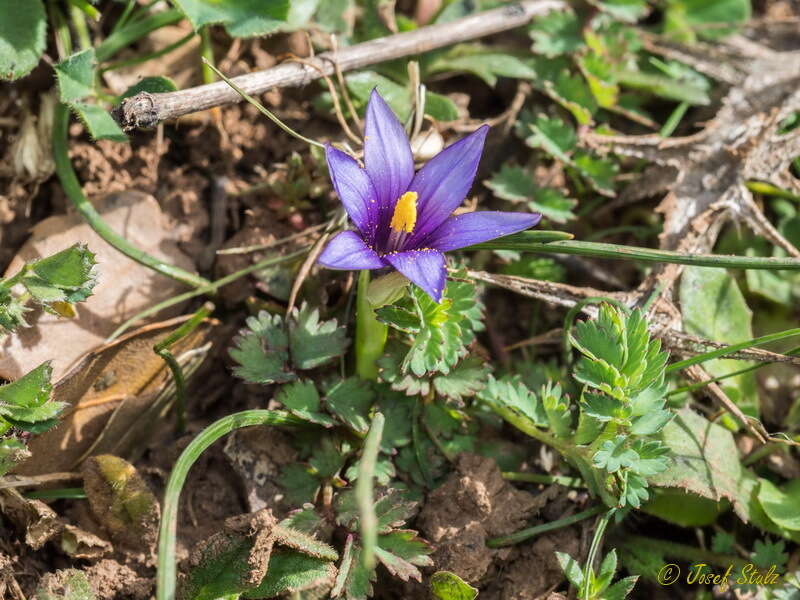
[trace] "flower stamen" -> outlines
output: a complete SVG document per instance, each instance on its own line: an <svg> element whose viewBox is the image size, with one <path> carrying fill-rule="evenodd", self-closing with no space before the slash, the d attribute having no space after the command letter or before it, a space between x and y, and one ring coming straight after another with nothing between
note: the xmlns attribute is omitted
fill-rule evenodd
<svg viewBox="0 0 800 600"><path fill-rule="evenodd" d="M413 232L416 224L417 216L417 203L418 193L409 191L404 193L397 201L394 210L390 224L390 233L388 243L388 248L393 251L400 250L408 235Z"/></svg>

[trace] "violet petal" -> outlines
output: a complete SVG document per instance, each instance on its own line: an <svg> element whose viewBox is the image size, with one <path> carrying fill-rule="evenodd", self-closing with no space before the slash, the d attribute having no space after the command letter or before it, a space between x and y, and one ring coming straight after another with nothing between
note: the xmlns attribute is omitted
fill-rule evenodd
<svg viewBox="0 0 800 600"><path fill-rule="evenodd" d="M376 193L371 180L365 169L361 168L354 158L328 144L325 148L327 162L332 181L335 189L350 218L365 238L373 243L378 221L379 210Z"/></svg>
<svg viewBox="0 0 800 600"><path fill-rule="evenodd" d="M425 247L434 248L443 252L462 248L522 231L534 226L540 221L542 215L537 213L521 213L486 211L466 213L449 217L437 229L421 242Z"/></svg>
<svg viewBox="0 0 800 600"><path fill-rule="evenodd" d="M326 267L333 269L354 270L379 269L385 266L381 259L364 241L356 232L349 230L340 233L330 240L318 258L317 262Z"/></svg>
<svg viewBox="0 0 800 600"><path fill-rule="evenodd" d="M472 186L489 127L484 125L468 136L446 148L426 164L415 176L409 187L410 191L418 192L418 217L415 231L406 245L407 248L418 247L420 242L442 224L463 201Z"/></svg>
<svg viewBox="0 0 800 600"><path fill-rule="evenodd" d="M436 249L421 249L387 254L383 258L406 277L421 288L437 302L440 302L444 288L446 276L446 261L444 255Z"/></svg>
<svg viewBox="0 0 800 600"><path fill-rule="evenodd" d="M380 208L379 233L385 234L396 201L407 189L414 175L414 164L410 144L403 127L391 109L377 92L373 90L368 104L365 121L364 150L364 164L377 193Z"/></svg>

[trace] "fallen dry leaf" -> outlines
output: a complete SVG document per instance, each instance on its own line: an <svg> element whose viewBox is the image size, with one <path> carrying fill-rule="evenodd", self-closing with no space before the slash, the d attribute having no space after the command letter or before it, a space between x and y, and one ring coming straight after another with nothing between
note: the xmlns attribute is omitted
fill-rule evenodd
<svg viewBox="0 0 800 600"><path fill-rule="evenodd" d="M13 471L18 474L34 475L73 470L86 456L107 453L128 457L132 451L142 447L170 407L174 394L172 377L162 358L154 353L152 346L168 335L189 317L184 316L140 328L87 354L54 384L53 399L68 405L56 427L31 439L28 446L32 456ZM183 366L185 375L188 379L208 353L207 340L216 321L208 320L171 346L171 351Z"/></svg>
<svg viewBox="0 0 800 600"><path fill-rule="evenodd" d="M25 315L31 327L19 329L17 333L0 342L0 378L14 380L46 360L52 360L54 378L59 378L78 357L100 345L124 320L150 306L184 291L185 286L134 262L103 241L79 215L61 215L43 220L34 227L30 238L11 262L5 276L15 274L25 262L53 254L78 242L85 243L96 255L99 282L89 300L76 305L77 315L76 319L65 319L36 309ZM154 197L135 191L127 191L107 196L98 208L107 224L143 251L188 270L193 270L192 260L182 252L173 240L172 231ZM174 306L163 317L178 314L182 306Z"/></svg>

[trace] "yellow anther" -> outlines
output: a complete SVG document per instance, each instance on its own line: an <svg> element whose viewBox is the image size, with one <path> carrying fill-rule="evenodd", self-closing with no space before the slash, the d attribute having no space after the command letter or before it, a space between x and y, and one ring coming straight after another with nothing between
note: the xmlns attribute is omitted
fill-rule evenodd
<svg viewBox="0 0 800 600"><path fill-rule="evenodd" d="M413 232L416 223L417 215L417 202L418 194L415 192L405 192L398 200L389 226L396 232L404 232L409 233Z"/></svg>

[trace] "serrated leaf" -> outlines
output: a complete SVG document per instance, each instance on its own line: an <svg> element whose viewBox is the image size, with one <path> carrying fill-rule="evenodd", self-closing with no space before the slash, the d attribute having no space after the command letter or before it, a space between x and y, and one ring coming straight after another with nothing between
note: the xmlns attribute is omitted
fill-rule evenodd
<svg viewBox="0 0 800 600"><path fill-rule="evenodd" d="M331 427L335 424L335 420L320 411L320 398L314 383L309 381L300 381L283 385L276 396L276 400L280 402L293 414L301 419L327 427Z"/></svg>
<svg viewBox="0 0 800 600"><path fill-rule="evenodd" d="M251 572L258 570L258 565L248 563L254 544L254 538L242 535L218 533L212 538L213 542L206 545L200 552L198 559L181 583L177 595L180 600L216 600L223 597L235 596L247 590ZM269 549L265 557L269 555Z"/></svg>
<svg viewBox="0 0 800 600"><path fill-rule="evenodd" d="M752 10L750 0L716 0L712 3L705 0L674 0L668 3L665 18L667 25L667 31L673 34L680 33L691 42L694 34L711 39L716 39L727 36L749 20Z"/></svg>
<svg viewBox="0 0 800 600"><path fill-rule="evenodd" d="M12 423L22 425L44 422L54 418L65 408L65 403L51 401L52 386L51 382L52 368L49 362L45 362L13 382L0 387L0 415Z"/></svg>
<svg viewBox="0 0 800 600"><path fill-rule="evenodd" d="M648 14L649 10L648 4L646 0L590 0L592 5L596 6L616 19L630 23L634 23Z"/></svg>
<svg viewBox="0 0 800 600"><path fill-rule="evenodd" d="M302 508L292 511L284 520L279 523L280 527L290 528L311 535L319 531L323 523L322 519L315 509L314 504L306 503Z"/></svg>
<svg viewBox="0 0 800 600"><path fill-rule="evenodd" d="M641 439L636 439L631 444L631 450L637 453L638 459L632 468L639 474L646 477L652 476L665 470L669 465L669 448L660 442L653 440L649 441Z"/></svg>
<svg viewBox="0 0 800 600"><path fill-rule="evenodd" d="M655 486L682 489L716 501L726 498L730 500L736 513L747 523L749 516L748 499L740 492L740 483L744 471L739 460L738 451L731 432L722 426L710 422L691 410L683 409L662 430L662 441L669 448L672 459L666 470L649 478L650 483Z"/></svg>
<svg viewBox="0 0 800 600"><path fill-rule="evenodd" d="M0 287L0 341L5 334L14 332L18 327L27 325L23 315L30 310L15 296L7 289Z"/></svg>
<svg viewBox="0 0 800 600"><path fill-rule="evenodd" d="M234 368L235 375L251 383L282 383L294 380L298 377L288 368L289 350L289 338L283 326L283 319L278 315L272 315L262 310L258 315L247 319L247 329L243 329L234 340L235 346L229 350L229 355L240 365Z"/></svg>
<svg viewBox="0 0 800 600"><path fill-rule="evenodd" d="M527 145L534 148L541 148L552 156L568 164L572 161L566 154L575 149L577 142L577 135L573 127L559 118L550 118L540 114L534 121L527 124L532 135L524 139Z"/></svg>
<svg viewBox="0 0 800 600"><path fill-rule="evenodd" d="M471 356L462 360L447 374L436 374L432 380L433 386L439 396L453 400L459 400L473 396L485 387L490 370L490 366L479 357Z"/></svg>
<svg viewBox="0 0 800 600"><path fill-rule="evenodd" d="M484 182L494 193L498 197L516 203L525 202L531 211L540 213L555 222L563 223L576 217L572 211L577 202L573 199L566 198L558 191L552 188L541 188L535 182L535 175L529 170L521 167L504 164L499 172L495 173L492 178Z"/></svg>
<svg viewBox="0 0 800 600"><path fill-rule="evenodd" d="M768 539L764 540L756 540L753 550L752 557L753 562L759 567L763 569L775 568L779 571L783 571L789 558L789 554L785 552L786 548L785 542L781 540L774 542Z"/></svg>
<svg viewBox="0 0 800 600"><path fill-rule="evenodd" d="M522 381L520 376L504 376L500 379L496 379L490 375L486 387L478 394L478 398L486 403L501 415L510 413L526 418L533 426L544 427L548 425L548 418L541 403L536 396Z"/></svg>
<svg viewBox="0 0 800 600"><path fill-rule="evenodd" d="M307 555L320 559L330 561L334 561L338 560L339 556L335 549L329 545L307 534L293 528L276 525L274 532L274 538L276 543Z"/></svg>
<svg viewBox="0 0 800 600"><path fill-rule="evenodd" d="M250 37L263 35L275 31L285 24L288 16L290 4L288 0L227 0L223 3L216 0L171 0L187 17L196 31L205 25L222 24L232 37Z"/></svg>
<svg viewBox="0 0 800 600"><path fill-rule="evenodd" d="M286 593L301 592L319 587L328 586L334 581L337 572L335 566L327 560L291 551L275 551L270 557L267 574L257 587L246 590L241 597L256 599L276 597Z"/></svg>
<svg viewBox="0 0 800 600"><path fill-rule="evenodd" d="M622 579L607 588L603 594L603 600L624 600L633 589L638 580L638 576L631 576Z"/></svg>
<svg viewBox="0 0 800 600"><path fill-rule="evenodd" d="M574 164L581 174L592 186L597 191L606 195L614 195L614 179L618 171L618 167L617 163L610 160L596 157L587 152L581 151L577 151L573 158Z"/></svg>
<svg viewBox="0 0 800 600"><path fill-rule="evenodd" d="M433 561L428 555L433 552L433 548L426 542L417 536L417 532L410 530L397 530L390 533L379 535L375 552L376 557L387 569L393 575L404 581L414 580L421 581L422 576L417 566L433 566Z"/></svg>
<svg viewBox="0 0 800 600"><path fill-rule="evenodd" d="M361 558L361 547L353 542L353 535L348 535L342 559L331 596L333 598L344 598L348 600L365 600L372 595L372 582L376 579L375 569L368 570L364 567Z"/></svg>
<svg viewBox="0 0 800 600"><path fill-rule="evenodd" d="M96 60L94 48L88 49L78 52L64 59L54 66L59 86L60 100L68 105L94 95Z"/></svg>
<svg viewBox="0 0 800 600"><path fill-rule="evenodd" d="M339 326L336 320L319 321L319 309L312 309L304 302L299 311L295 309L292 314L289 337L292 362L298 369L310 369L320 366L337 357L343 355L347 348L348 341L345 327Z"/></svg>
<svg viewBox="0 0 800 600"><path fill-rule="evenodd" d="M347 456L334 442L330 436L323 436L319 443L314 446L309 463L316 472L316 475L325 479L331 478L338 474L344 465Z"/></svg>
<svg viewBox="0 0 800 600"><path fill-rule="evenodd" d="M128 138L116 122L106 110L95 104L91 104L76 101L71 103L70 107L77 115L81 121L86 127L89 134L95 140L106 139L119 142L127 142Z"/></svg>
<svg viewBox="0 0 800 600"><path fill-rule="evenodd" d="M25 0L21 2L14 0L0 0L0 79L15 80L25 76L37 66L46 47L46 38L47 22L43 0Z"/></svg>
<svg viewBox="0 0 800 600"><path fill-rule="evenodd" d="M421 326L421 322L417 313L407 308L395 305L388 305L377 309L375 312L378 320L394 328L407 333L414 333L418 332Z"/></svg>
<svg viewBox="0 0 800 600"><path fill-rule="evenodd" d="M673 418L674 414L668 410L659 409L650 412L635 419L632 424L630 429L630 433L636 435L652 435L659 431Z"/></svg>
<svg viewBox="0 0 800 600"><path fill-rule="evenodd" d="M627 417L624 410L626 407L620 400L607 395L587 393L584 395L581 407L582 412L603 422L619 419L626 419Z"/></svg>
<svg viewBox="0 0 800 600"><path fill-rule="evenodd" d="M85 245L78 244L52 255L29 264L29 269L32 275L23 276L22 283L32 296L42 303L65 302L72 303L82 301L89 297L97 282L94 268L96 264L95 255Z"/></svg>
<svg viewBox="0 0 800 600"><path fill-rule="evenodd" d="M592 116L597 111L598 105L591 91L585 81L578 74L574 75L565 70L558 73L554 81L545 81L545 88L551 97L571 113L580 125L587 125L592 123Z"/></svg>
<svg viewBox="0 0 800 600"><path fill-rule="evenodd" d="M380 533L389 533L395 528L403 526L416 512L417 502L409 499L406 492L395 489L389 489L374 503L376 519L376 530ZM349 490L337 496L336 505L337 523L351 530L357 530L359 526L359 510L354 491Z"/></svg>
<svg viewBox="0 0 800 600"><path fill-rule="evenodd" d="M325 407L347 426L358 434L364 435L368 432L370 424L369 417L369 411L374 401L374 394L368 383L355 377L338 381L327 393L325 397Z"/></svg>
<svg viewBox="0 0 800 600"><path fill-rule="evenodd" d="M457 575L448 571L438 571L431 576L429 581L430 591L436 600L475 600L478 595L478 589L473 587L465 582Z"/></svg>
<svg viewBox="0 0 800 600"><path fill-rule="evenodd" d="M534 20L529 29L529 33L534 42L532 51L549 56L553 56L571 53L580 48L584 44L581 32L581 26L577 15L571 11L552 11Z"/></svg>
<svg viewBox="0 0 800 600"><path fill-rule="evenodd" d="M605 469L608 473L613 473L625 467L631 467L638 461L638 454L634 451L626 446L626 438L623 436L617 436L612 440L607 440L601 445L599 450L593 455L593 463L596 467Z"/></svg>

